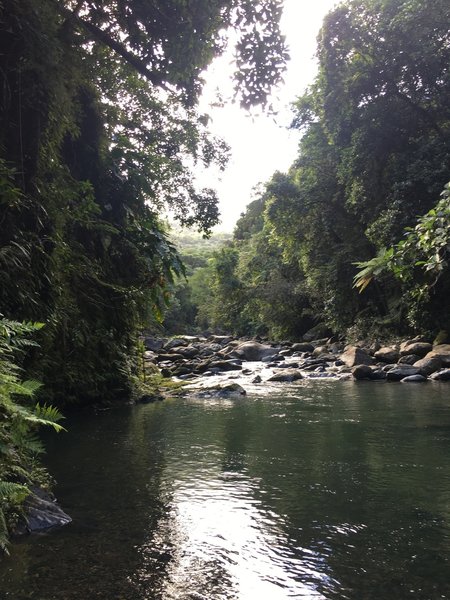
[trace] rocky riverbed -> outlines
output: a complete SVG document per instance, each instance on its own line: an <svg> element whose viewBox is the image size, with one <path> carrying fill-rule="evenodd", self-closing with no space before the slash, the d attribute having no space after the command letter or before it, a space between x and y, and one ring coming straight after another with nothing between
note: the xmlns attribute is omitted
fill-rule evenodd
<svg viewBox="0 0 450 600"><path fill-rule="evenodd" d="M421 383L429 381L450 381L450 344L434 344L425 338L419 337L383 347L380 343L347 345L329 338L297 343L284 342L276 343L237 339L230 336L213 335L208 337L182 336L170 339L145 338L146 351L144 357L146 368L160 371L162 376L188 382L187 390L205 393L246 393L248 388L270 386L284 382L323 378L346 379L411 383Z"/></svg>

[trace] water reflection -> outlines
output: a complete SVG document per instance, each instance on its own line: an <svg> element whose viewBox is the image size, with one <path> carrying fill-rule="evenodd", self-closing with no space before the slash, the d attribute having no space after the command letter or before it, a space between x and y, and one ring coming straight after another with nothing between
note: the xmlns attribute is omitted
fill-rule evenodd
<svg viewBox="0 0 450 600"><path fill-rule="evenodd" d="M173 482L174 490L168 514L159 522L157 533L140 548L144 564L132 578L139 589L145 587L146 573L153 571L155 541L167 551L168 568L159 597L164 600L189 599L202 599L257 598L261 600L279 600L289 598L326 598L317 589L316 583L325 580L328 588L331 582L322 572L322 558L312 550L297 548L293 552L283 528L284 518L273 511L265 509L261 502L255 499L255 489L259 489L260 483L243 474L233 472L201 471L199 480L197 472L186 469L180 479L180 465L172 465L179 477Z"/></svg>
<svg viewBox="0 0 450 600"><path fill-rule="evenodd" d="M12 557L0 564L0 597L9 600L198 600L246 600L304 598L335 600L434 600L450 598L450 407L446 386L409 387L400 384L362 385L339 382L318 382L274 390L265 395L236 400L177 400L76 420L69 424L69 434L53 438L49 454L51 469L59 481L58 496L75 521L62 531L26 539L12 549Z"/></svg>

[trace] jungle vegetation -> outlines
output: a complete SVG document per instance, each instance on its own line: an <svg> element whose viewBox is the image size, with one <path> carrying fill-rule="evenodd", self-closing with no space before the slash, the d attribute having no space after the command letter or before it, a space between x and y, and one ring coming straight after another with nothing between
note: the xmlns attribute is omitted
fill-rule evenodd
<svg viewBox="0 0 450 600"><path fill-rule="evenodd" d="M298 338L313 325L336 334L377 337L450 331L450 189L450 4L445 0L351 0L340 4L326 17L317 40L318 74L307 91L295 101L292 127L302 131L297 157L287 173L274 173L261 196L251 202L236 225L233 241L216 253L210 265L207 300L197 309L210 326L243 335L261 334L276 338Z"/></svg>
<svg viewBox="0 0 450 600"><path fill-rule="evenodd" d="M191 0L133 0L128 2L81 0L1 0L0 5L0 215L0 313L13 321L46 323L38 335L39 346L27 365L28 372L43 383L49 402L60 406L131 397L139 374L136 365L138 334L143 327L159 320L167 299L167 286L184 270L162 220L167 208L179 223L208 233L218 220L217 197L212 189L196 189L192 172L195 164L225 166L228 150L224 143L208 134L208 117L196 110L205 67L226 49L229 29L235 30L236 100L244 107L267 104L271 88L281 80L287 54L278 24L282 8L280 0Z"/></svg>
<svg viewBox="0 0 450 600"><path fill-rule="evenodd" d="M49 482L36 457L41 448L34 432L39 425L58 427L59 407L132 399L140 387L139 335L143 328L159 323L174 277L185 270L164 224L167 208L179 223L208 233L218 220L217 199L213 189L197 189L192 172L196 164L225 166L229 152L226 144L208 133L208 117L196 109L206 67L235 40L235 99L245 108L267 104L272 87L280 82L288 54L279 27L281 0L106 0L0 0L0 548L5 548L7 532L31 483L45 485ZM35 341L26 341L32 332Z"/></svg>

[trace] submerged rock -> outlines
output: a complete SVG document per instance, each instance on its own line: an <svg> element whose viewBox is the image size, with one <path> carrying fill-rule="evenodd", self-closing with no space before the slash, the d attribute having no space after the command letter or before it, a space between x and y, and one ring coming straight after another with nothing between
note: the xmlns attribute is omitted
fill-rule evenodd
<svg viewBox="0 0 450 600"><path fill-rule="evenodd" d="M205 398L212 397L227 397L235 395L239 396L246 395L246 391L243 387L236 383L232 383L225 385L220 385L196 392L197 396Z"/></svg>
<svg viewBox="0 0 450 600"><path fill-rule="evenodd" d="M401 383L419 383L426 382L428 378L420 374L415 374L417 375L411 375L406 377L401 380Z"/></svg>

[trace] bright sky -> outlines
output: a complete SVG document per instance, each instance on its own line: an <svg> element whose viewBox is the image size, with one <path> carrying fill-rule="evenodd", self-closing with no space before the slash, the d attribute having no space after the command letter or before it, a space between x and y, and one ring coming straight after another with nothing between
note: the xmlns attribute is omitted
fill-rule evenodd
<svg viewBox="0 0 450 600"><path fill-rule="evenodd" d="M336 0L284 0L284 9L282 21L282 29L288 43L291 59L284 77L285 85L274 94L273 104L278 113L276 118L265 116L252 117L231 102L220 108L208 108L217 88L226 95L230 88L230 78L229 58L222 58L215 62L208 72L202 107L212 118L210 125L212 132L222 138L232 147L232 157L224 174L213 173L200 176L201 185L215 188L219 194L222 223L216 230L232 231L237 220L249 202L253 199L252 190L258 183L267 181L276 170L287 171L296 156L300 133L287 129L292 117L289 106L313 80L317 67L314 57L317 35L324 17L336 4Z"/></svg>

